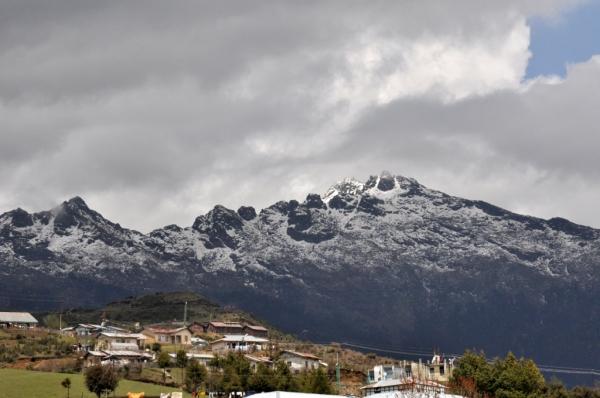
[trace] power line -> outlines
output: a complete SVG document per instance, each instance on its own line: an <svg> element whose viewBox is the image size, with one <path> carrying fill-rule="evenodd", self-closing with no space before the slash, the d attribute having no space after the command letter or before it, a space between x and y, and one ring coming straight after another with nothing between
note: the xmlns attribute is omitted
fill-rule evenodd
<svg viewBox="0 0 600 398"><path fill-rule="evenodd" d="M374 351L390 353L416 356L431 355L431 350L400 350L383 348L368 346L360 345L349 343L339 343L340 345L357 348L365 349ZM459 357L461 354L450 353L446 353L447 355Z"/></svg>
<svg viewBox="0 0 600 398"><path fill-rule="evenodd" d="M577 368L573 369L557 368L539 367L540 371L550 373L557 373L574 374L589 375L600 376L600 370L590 369L579 369Z"/></svg>
<svg viewBox="0 0 600 398"><path fill-rule="evenodd" d="M35 302L56 303L64 303L66 299L55 299L36 297L28 297L26 296L22 297L12 296L0 295L0 299L12 300L17 301L28 301Z"/></svg>
<svg viewBox="0 0 600 398"><path fill-rule="evenodd" d="M551 373L580 374L600 376L600 369L587 368L571 367L556 365L551 365L539 364L538 367L541 371ZM349 343L338 343L341 345L351 347L364 349L381 352L397 354L418 356L425 355L430 355L431 351L411 350L401 350L367 346ZM449 353L445 354L456 357L461 357L463 354Z"/></svg>

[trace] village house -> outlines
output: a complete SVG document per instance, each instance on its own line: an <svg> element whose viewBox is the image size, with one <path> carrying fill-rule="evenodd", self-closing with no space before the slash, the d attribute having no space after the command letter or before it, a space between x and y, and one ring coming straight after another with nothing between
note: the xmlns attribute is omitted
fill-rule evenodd
<svg viewBox="0 0 600 398"><path fill-rule="evenodd" d="M406 376L406 371L404 366L398 365L393 365L377 365L372 369L368 371L367 376L368 383L373 383L384 380L390 380L399 379Z"/></svg>
<svg viewBox="0 0 600 398"><path fill-rule="evenodd" d="M103 365L110 364L119 367L135 363L143 363L151 361L153 357L151 354L141 351L117 350L106 350L102 351L92 350L94 351L89 351L85 354L83 366L87 368L88 367L98 365Z"/></svg>
<svg viewBox="0 0 600 398"><path fill-rule="evenodd" d="M95 336L102 332L109 332L126 333L130 332L127 329L121 328L104 323L100 324L95 324L81 323L74 326L62 328L59 332L64 335L68 335L74 337L80 337Z"/></svg>
<svg viewBox="0 0 600 398"><path fill-rule="evenodd" d="M379 365L368 371L368 382L371 383L388 380L396 380L406 378L414 378L420 380L431 380L437 382L448 382L452 373L453 368L454 358L447 359L435 354L431 361L423 362L420 359L418 362L412 361L405 361L392 365Z"/></svg>
<svg viewBox="0 0 600 398"><path fill-rule="evenodd" d="M422 380L410 377L406 377L408 378L383 380L361 387L362 396L370 396L375 394L402 391L406 391L422 393L427 393L435 395L443 394L446 390L446 386L431 380L424 379Z"/></svg>
<svg viewBox="0 0 600 398"><path fill-rule="evenodd" d="M214 359L214 355L210 353L201 353L187 352L186 355L188 359L193 359L197 360L200 364L206 366L204 367L208 367L210 366L210 362ZM169 353L169 355L173 362L176 360L176 353Z"/></svg>
<svg viewBox="0 0 600 398"><path fill-rule="evenodd" d="M296 373L313 369L317 369L322 366L326 366L326 364L321 361L320 358L312 354L287 350L282 352L280 359L287 364L291 371Z"/></svg>
<svg viewBox="0 0 600 398"><path fill-rule="evenodd" d="M192 344L192 333L188 327L176 327L178 328L159 326L152 326L144 329L141 333L146 336L146 344L150 345L154 343L165 344L190 345Z"/></svg>
<svg viewBox="0 0 600 398"><path fill-rule="evenodd" d="M35 327L38 323L37 319L33 317L30 313L26 312L0 312L0 328L18 328Z"/></svg>
<svg viewBox="0 0 600 398"><path fill-rule="evenodd" d="M208 325L209 324L204 324L197 322L193 322L193 323L188 326L188 327L194 336L202 335L206 333Z"/></svg>
<svg viewBox="0 0 600 398"><path fill-rule="evenodd" d="M78 324L78 325L66 327L59 330L62 335L66 335L74 337L82 337L93 336L103 331L102 325L92 324Z"/></svg>
<svg viewBox="0 0 600 398"><path fill-rule="evenodd" d="M223 354L230 352L239 352L250 353L265 350L268 346L269 340L262 338L249 335L225 335L224 337L211 343L211 349L214 353Z"/></svg>
<svg viewBox="0 0 600 398"><path fill-rule="evenodd" d="M191 343L195 348L199 348L208 346L208 341L203 339L199 337L195 337L195 336L191 338Z"/></svg>
<svg viewBox="0 0 600 398"><path fill-rule="evenodd" d="M144 343L146 339L145 335L137 333L107 332L101 332L98 337L95 348L96 351L119 350L138 351L144 347Z"/></svg>
<svg viewBox="0 0 600 398"><path fill-rule="evenodd" d="M250 355L249 356L248 354L243 356L249 361L251 370L255 372L256 371L259 364L262 364L268 368L273 368L273 361L266 357Z"/></svg>
<svg viewBox="0 0 600 398"><path fill-rule="evenodd" d="M244 333L243 327L240 323L234 322L227 322L213 321L208 323L206 330L207 333L211 333L223 335L243 335Z"/></svg>
<svg viewBox="0 0 600 398"><path fill-rule="evenodd" d="M452 373L454 366L454 362L455 358L447 359L435 354L430 362L426 363L428 374L428 378L435 381L440 382L448 382Z"/></svg>
<svg viewBox="0 0 600 398"><path fill-rule="evenodd" d="M133 363L139 363L146 362L152 359L152 354L142 351L146 337L142 334L136 333L112 332L100 332L94 349L87 352L84 357L84 367L100 364L105 364L109 363L118 366L122 366Z"/></svg>
<svg viewBox="0 0 600 398"><path fill-rule="evenodd" d="M268 338L268 329L262 326L257 325L253 325L246 324L243 328L244 334L252 335L252 336L264 338Z"/></svg>

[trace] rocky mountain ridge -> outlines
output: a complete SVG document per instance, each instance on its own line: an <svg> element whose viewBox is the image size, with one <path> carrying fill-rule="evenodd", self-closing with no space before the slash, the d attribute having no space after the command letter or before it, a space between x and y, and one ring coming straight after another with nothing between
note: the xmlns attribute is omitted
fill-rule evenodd
<svg viewBox="0 0 600 398"><path fill-rule="evenodd" d="M78 196L50 210L31 214L19 209L0 215L0 289L0 305L11 306L35 305L48 306L72 300L94 305L127 295L156 291L192 289L224 304L231 304L260 316L286 331L317 340L340 340L396 347L440 347L456 352L466 347L482 347L495 354L510 349L548 361L558 359L582 366L592 361L592 355L600 354L600 231L558 218L546 220L513 213L487 203L450 196L423 186L413 179L384 173L362 182L347 178L332 187L323 195L309 194L305 201L281 201L260 211L244 206L235 211L219 205L197 218L189 228L170 225L145 234L120 227L89 208ZM32 301L19 301L19 288L26 288ZM54 301L34 301L42 296Z"/></svg>

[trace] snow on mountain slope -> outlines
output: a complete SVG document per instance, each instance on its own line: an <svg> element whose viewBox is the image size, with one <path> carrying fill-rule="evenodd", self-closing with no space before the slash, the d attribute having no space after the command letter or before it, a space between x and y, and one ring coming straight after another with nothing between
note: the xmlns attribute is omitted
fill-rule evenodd
<svg viewBox="0 0 600 398"><path fill-rule="evenodd" d="M18 208L0 217L0 288L10 289L17 284L26 284L30 290L94 301L117 298L119 294L181 289L196 290L223 303L236 305L261 316L278 326L317 339L350 339L357 342L424 345L443 344L454 350L475 346L489 348L492 353L506 349L537 354L543 359L573 358L574 363L584 364L600 351L600 231L558 218L547 220L512 213L487 203L453 197L423 186L413 179L384 173L362 182L348 178L334 185L323 195L309 194L304 202L280 201L258 212L249 206L234 211L218 205L187 227L171 225L144 234L118 226L87 207L81 198L74 198L49 211L30 214ZM569 352L546 349L572 340L572 336L556 326L568 322L578 340ZM51 279L41 287L37 281L40 275Z"/></svg>
<svg viewBox="0 0 600 398"><path fill-rule="evenodd" d="M105 267L127 267L134 265L167 270L182 262L199 265L207 272L252 267L256 270L264 270L260 263L276 261L278 257L293 258L292 263L308 261L325 271L345 267L383 267L405 262L440 273L456 270L462 257L481 257L518 263L550 276L576 278L586 272L587 260L600 257L599 231L559 219L545 220L514 214L486 203L457 198L426 188L413 179L385 174L372 177L364 183L347 178L328 190L322 197L312 194L303 202L279 202L257 214L253 208L243 207L238 212L219 206L197 218L192 227L183 228L173 225L158 229L147 235L121 228L87 207L83 200L77 196L49 211L31 214L19 209L0 215L0 252L5 259L50 272L95 272Z"/></svg>

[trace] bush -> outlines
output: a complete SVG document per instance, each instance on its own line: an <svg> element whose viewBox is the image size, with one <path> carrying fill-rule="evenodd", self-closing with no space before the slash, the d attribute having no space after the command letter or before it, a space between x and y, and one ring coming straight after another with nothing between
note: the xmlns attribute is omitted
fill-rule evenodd
<svg viewBox="0 0 600 398"><path fill-rule="evenodd" d="M328 378L327 374L320 368L307 372L303 374L302 381L302 392L308 393L321 394L333 394L333 390Z"/></svg>
<svg viewBox="0 0 600 398"><path fill-rule="evenodd" d="M95 365L87 369L85 373L85 383L89 391L95 394L99 398L100 398L102 394L109 393L115 390L119 381L118 374L112 366Z"/></svg>
<svg viewBox="0 0 600 398"><path fill-rule="evenodd" d="M186 370L186 380L185 382L188 392L196 391L202 383L206 382L207 378L207 369L196 360L192 358L188 363Z"/></svg>
<svg viewBox="0 0 600 398"><path fill-rule="evenodd" d="M456 393L472 398L476 397L489 396L501 398L518 398L537 397L541 395L545 387L545 381L540 371L532 360L523 358L517 359L510 351L505 358L496 359L490 363L485 359L485 354L468 351L458 360L452 376L451 385Z"/></svg>

